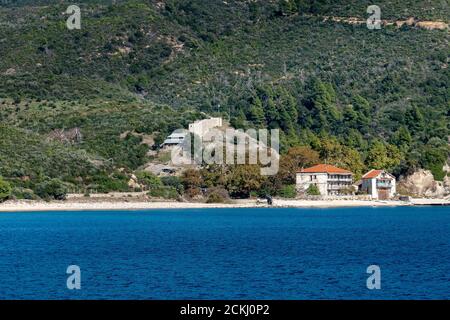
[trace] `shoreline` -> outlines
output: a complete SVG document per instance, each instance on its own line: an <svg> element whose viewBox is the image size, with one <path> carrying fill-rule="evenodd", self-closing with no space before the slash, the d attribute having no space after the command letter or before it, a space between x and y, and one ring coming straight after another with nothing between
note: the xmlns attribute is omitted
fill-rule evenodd
<svg viewBox="0 0 450 320"><path fill-rule="evenodd" d="M369 200L291 200L274 199L272 207L265 204L259 204L254 200L236 200L231 203L216 204L212 204L197 202L160 202L120 200L112 201L109 199L99 199L97 200L83 201L75 200L46 202L42 201L26 200L14 201L10 200L0 204L0 212L31 212L54 211L109 211L132 210L173 209L201 209L224 208L340 208L363 207L383 207L418 206L450 206L450 201L441 199L413 199L409 202L396 201L392 200L387 201Z"/></svg>

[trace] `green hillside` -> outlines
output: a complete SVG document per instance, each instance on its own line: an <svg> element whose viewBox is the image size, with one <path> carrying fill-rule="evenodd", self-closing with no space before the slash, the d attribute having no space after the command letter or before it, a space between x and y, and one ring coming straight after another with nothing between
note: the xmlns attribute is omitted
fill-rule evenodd
<svg viewBox="0 0 450 320"><path fill-rule="evenodd" d="M149 160L140 135L151 135L159 139L169 132L202 116L200 111L230 117L232 125L239 128L258 127L281 128L283 153L293 146L308 145L320 153L321 159L341 165L360 173L371 167L384 167L399 175L421 167L431 169L438 180L443 178L442 166L448 157L447 138L449 134L450 107L449 30L426 30L415 26L385 27L380 30L370 30L365 26L324 20L330 16L367 19L366 9L371 1L310 1L306 0L256 1L183 0L155 1L81 1L82 30L68 30L65 24L68 1L19 0L5 2L0 10L0 120L8 129L31 133L44 140L53 129L81 128L84 140L78 144L51 146L61 151L62 163L68 163L64 153L74 149L88 159L110 164L95 169L110 175L120 167L133 171ZM414 1L384 0L377 3L382 9L382 19L403 20L413 17L419 20L450 21L449 2L440 0ZM2 151L0 174L8 178L19 165L26 174L38 175L24 155L16 154L20 161ZM40 173L45 176L60 178L71 183L88 184L93 172L75 172L60 174L44 166ZM19 135L23 145L33 144L34 156L45 159L47 145L35 144ZM126 132L138 133L123 138Z"/></svg>

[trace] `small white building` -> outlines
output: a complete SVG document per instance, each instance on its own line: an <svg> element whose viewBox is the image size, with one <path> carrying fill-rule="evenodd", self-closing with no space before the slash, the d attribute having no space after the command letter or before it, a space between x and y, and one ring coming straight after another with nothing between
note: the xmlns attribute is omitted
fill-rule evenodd
<svg viewBox="0 0 450 320"><path fill-rule="evenodd" d="M353 173L349 171L330 165L324 164L320 164L310 168L304 169L297 173L296 183L298 191L307 191L311 185L315 185L319 190L319 191L322 196L335 195L346 195L352 189L353 179Z"/></svg>
<svg viewBox="0 0 450 320"><path fill-rule="evenodd" d="M181 144L185 141L188 134L189 133L184 130L182 131L179 130L177 130L172 133L172 134L168 136L161 146L162 147L167 147L176 146Z"/></svg>
<svg viewBox="0 0 450 320"><path fill-rule="evenodd" d="M189 132L190 132L201 137L202 137L208 133L211 129L219 127L222 127L223 123L223 122L222 118L218 117L219 118L211 118L197 121L193 123L189 124Z"/></svg>
<svg viewBox="0 0 450 320"><path fill-rule="evenodd" d="M372 196L373 199L386 200L392 198L396 195L396 178L392 175L383 170L371 170L363 176L362 181L361 187L361 191L368 194Z"/></svg>
<svg viewBox="0 0 450 320"><path fill-rule="evenodd" d="M223 123L222 118L210 118L208 119L200 120L193 123L189 124L189 130L181 129L176 130L170 135L166 139L161 145L160 148L167 147L171 147L181 145L186 139L186 138L192 134L199 136L201 138L205 137L211 130L215 128L222 127Z"/></svg>

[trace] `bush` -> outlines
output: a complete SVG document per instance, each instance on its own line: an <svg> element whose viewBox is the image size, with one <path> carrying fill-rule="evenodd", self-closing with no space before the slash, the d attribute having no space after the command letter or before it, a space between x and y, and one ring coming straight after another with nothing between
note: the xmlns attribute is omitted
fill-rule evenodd
<svg viewBox="0 0 450 320"><path fill-rule="evenodd" d="M16 199L33 200L37 199L37 197L34 193L33 190L24 188L14 188L12 191L12 197L14 197Z"/></svg>
<svg viewBox="0 0 450 320"><path fill-rule="evenodd" d="M225 199L218 194L213 194L209 195L206 202L209 203L224 203L225 201Z"/></svg>
<svg viewBox="0 0 450 320"><path fill-rule="evenodd" d="M144 171L141 171L136 173L136 177L138 178L138 182L150 188L154 186L162 186L162 183L159 177L158 177L152 173Z"/></svg>
<svg viewBox="0 0 450 320"><path fill-rule="evenodd" d="M191 198L192 198L196 197L202 194L202 190L199 188L190 188L186 189L184 194L188 197Z"/></svg>
<svg viewBox="0 0 450 320"><path fill-rule="evenodd" d="M251 191L250 194L250 198L258 198L260 195L260 193L256 191Z"/></svg>
<svg viewBox="0 0 450 320"><path fill-rule="evenodd" d="M237 165L231 167L227 179L226 185L227 189L233 197L240 198L249 198L252 191L259 191L264 184L267 179L267 177L261 175L260 167L256 165Z"/></svg>
<svg viewBox="0 0 450 320"><path fill-rule="evenodd" d="M354 187L347 187L349 188L342 189L341 192L342 195L352 195L357 192L356 191L354 188Z"/></svg>
<svg viewBox="0 0 450 320"><path fill-rule="evenodd" d="M107 193L112 191L121 192L125 192L129 191L128 181L128 177L121 173L116 172L110 176L105 172L101 172L92 177L90 188L92 190L94 190L99 193Z"/></svg>
<svg viewBox="0 0 450 320"><path fill-rule="evenodd" d="M203 179L199 171L197 170L191 169L187 169L189 170L184 171L181 178L182 184L183 184L185 189L188 190L192 189L194 190L198 190L202 187L203 183Z"/></svg>
<svg viewBox="0 0 450 320"><path fill-rule="evenodd" d="M296 187L295 185L286 185L281 188L280 193L279 193L281 197L286 198L291 198L289 199L296 198L297 194Z"/></svg>
<svg viewBox="0 0 450 320"><path fill-rule="evenodd" d="M3 180L4 179L0 177L0 202L1 202L7 199L11 194L11 185L7 182Z"/></svg>
<svg viewBox="0 0 450 320"><path fill-rule="evenodd" d="M229 198L229 196L228 191L222 188L216 187L214 188L212 188L208 189L207 194L207 198L206 202L209 203L222 203L226 202Z"/></svg>
<svg viewBox="0 0 450 320"><path fill-rule="evenodd" d="M184 187L180 178L175 176L168 176L160 178L164 186L170 186L176 188L179 193L182 194L184 191Z"/></svg>
<svg viewBox="0 0 450 320"><path fill-rule="evenodd" d="M311 186L307 189L306 193L311 196L320 196L321 194L318 187L315 185L309 185Z"/></svg>
<svg viewBox="0 0 450 320"><path fill-rule="evenodd" d="M446 173L443 169L443 165L441 164L436 164L438 165L433 165L428 168L432 173L436 181L443 181L446 175Z"/></svg>
<svg viewBox="0 0 450 320"><path fill-rule="evenodd" d="M48 200L54 199L57 200L65 200L67 196L68 189L62 181L58 179L52 179L39 183L36 187L36 191L37 195L43 199Z"/></svg>
<svg viewBox="0 0 450 320"><path fill-rule="evenodd" d="M180 196L179 195L177 191L174 187L160 186L156 186L151 188L151 189L148 193L149 196L158 198L169 199L176 199Z"/></svg>

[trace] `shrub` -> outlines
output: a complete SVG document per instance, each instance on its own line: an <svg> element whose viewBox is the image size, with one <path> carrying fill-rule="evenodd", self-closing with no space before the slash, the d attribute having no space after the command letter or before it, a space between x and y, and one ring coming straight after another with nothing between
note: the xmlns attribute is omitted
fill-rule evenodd
<svg viewBox="0 0 450 320"><path fill-rule="evenodd" d="M200 188L203 184L203 180L199 170L189 169L185 171L184 170L181 180L186 190L187 189L196 189Z"/></svg>
<svg viewBox="0 0 450 320"><path fill-rule="evenodd" d="M281 188L280 193L279 193L281 197L286 198L291 198L289 199L296 198L297 194L296 187L295 185L286 185Z"/></svg>
<svg viewBox="0 0 450 320"><path fill-rule="evenodd" d="M446 175L446 173L447 172L443 171L443 165L441 164L436 164L438 165L433 165L429 166L429 169L432 173L436 181L443 181Z"/></svg>
<svg viewBox="0 0 450 320"><path fill-rule="evenodd" d="M191 198L193 198L201 194L202 192L203 191L199 188L188 188L187 190L186 188L185 195Z"/></svg>
<svg viewBox="0 0 450 320"><path fill-rule="evenodd" d="M0 177L0 202L1 202L7 199L11 194L11 187L9 183L5 181Z"/></svg>
<svg viewBox="0 0 450 320"><path fill-rule="evenodd" d="M341 192L342 195L352 195L357 191L353 188L355 187L347 187L349 188L342 189Z"/></svg>
<svg viewBox="0 0 450 320"><path fill-rule="evenodd" d="M11 193L14 198L16 199L33 200L37 199L37 197L34 193L33 190L24 188L14 188Z"/></svg>
<svg viewBox="0 0 450 320"><path fill-rule="evenodd" d="M68 189L62 181L58 179L50 179L52 180L47 180L38 184L36 187L36 191L37 195L43 199L48 200L54 199L57 200L65 200L67 196Z"/></svg>
<svg viewBox="0 0 450 320"><path fill-rule="evenodd" d="M138 182L150 188L154 186L162 186L162 183L159 177L158 177L152 173L145 171L141 171L136 173L136 177L138 178Z"/></svg>
<svg viewBox="0 0 450 320"><path fill-rule="evenodd" d="M158 198L169 199L176 199L180 196L179 195L177 191L174 187L162 186L156 186L151 188L151 189L148 193L149 196Z"/></svg>
<svg viewBox="0 0 450 320"><path fill-rule="evenodd" d="M129 191L128 181L128 177L126 175L115 173L110 176L105 172L101 172L92 177L91 185L90 189L96 190L96 192L105 193L113 191L120 192L125 192Z"/></svg>
<svg viewBox="0 0 450 320"><path fill-rule="evenodd" d="M210 194L208 197L206 202L209 203L224 203L225 201L225 199L218 194Z"/></svg>
<svg viewBox="0 0 450 320"><path fill-rule="evenodd" d="M226 202L229 198L229 196L228 191L223 188L217 187L213 188L208 189L207 194L207 203L222 203Z"/></svg>
<svg viewBox="0 0 450 320"><path fill-rule="evenodd" d="M251 192L260 190L262 186L267 179L266 177L261 175L260 171L260 167L256 165L237 165L230 168L230 172L227 176L227 181L226 186L232 196L238 198L249 198Z"/></svg>
<svg viewBox="0 0 450 320"><path fill-rule="evenodd" d="M182 183L180 178L175 176L168 176L160 178L163 185L166 186L170 186L176 188L179 193L182 194L184 191L184 187Z"/></svg>
<svg viewBox="0 0 450 320"><path fill-rule="evenodd" d="M310 185L306 192L308 195L313 196L317 196L321 195L321 194L318 187L317 186L312 184L313 185Z"/></svg>

